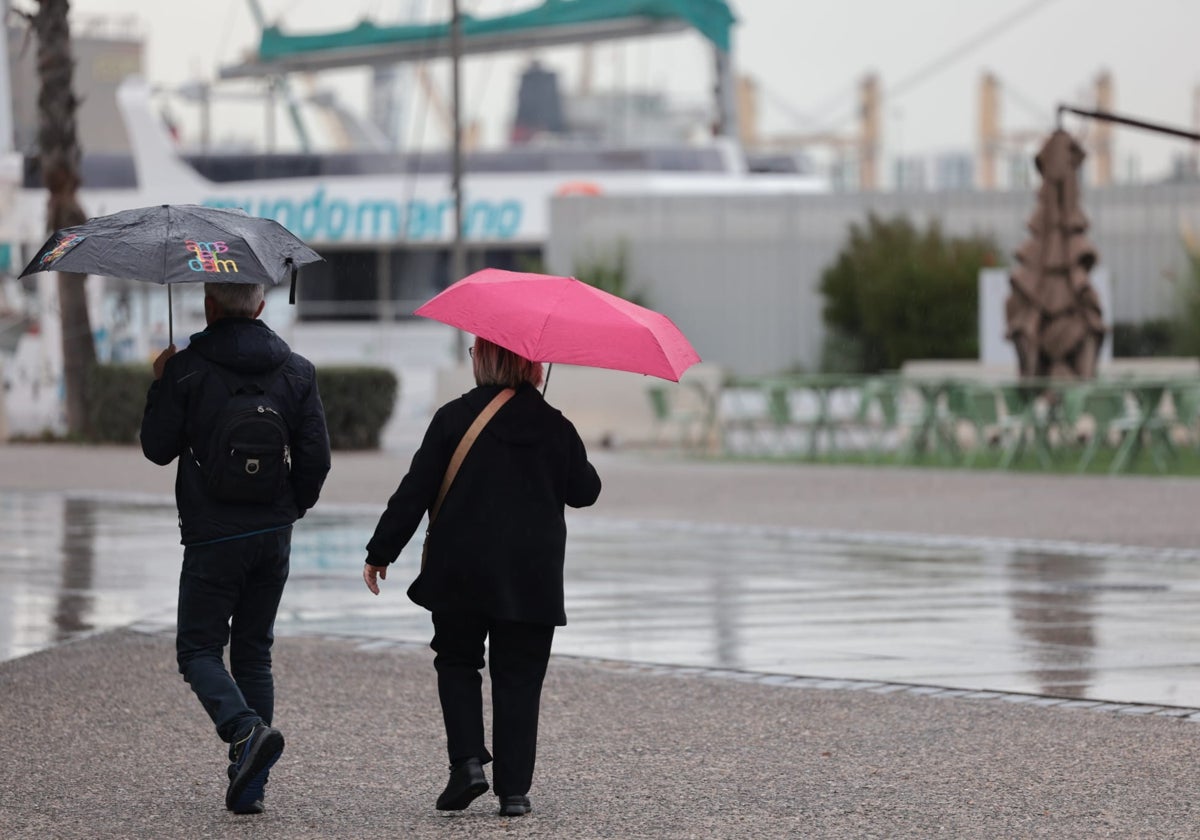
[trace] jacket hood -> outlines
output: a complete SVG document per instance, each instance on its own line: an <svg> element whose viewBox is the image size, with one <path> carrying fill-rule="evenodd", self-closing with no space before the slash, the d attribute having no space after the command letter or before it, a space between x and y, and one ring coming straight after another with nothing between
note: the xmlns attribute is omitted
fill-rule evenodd
<svg viewBox="0 0 1200 840"><path fill-rule="evenodd" d="M276 369L287 359L291 352L288 344L260 320L244 318L222 318L203 331L191 336L189 348L210 362L244 373L257 373Z"/></svg>
<svg viewBox="0 0 1200 840"><path fill-rule="evenodd" d="M525 384L517 389L513 397L503 406L486 426L485 431L504 441L514 444L529 445L543 440L548 432L552 429L560 412L547 404L539 391L533 385ZM501 388L487 388L488 395L485 405Z"/></svg>

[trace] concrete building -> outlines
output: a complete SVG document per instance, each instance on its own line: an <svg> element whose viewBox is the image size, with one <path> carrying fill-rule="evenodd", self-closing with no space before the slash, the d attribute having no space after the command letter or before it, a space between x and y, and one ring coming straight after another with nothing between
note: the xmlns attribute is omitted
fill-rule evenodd
<svg viewBox="0 0 1200 840"><path fill-rule="evenodd" d="M144 45L132 22L122 19L86 19L72 34L72 48L75 61L74 88L80 103L77 115L79 136L85 143L84 153L92 154L130 154L130 144L125 125L117 112L116 90L125 77L142 73ZM36 64L37 42L26 26L11 26L7 29L13 117L13 148L19 153L34 154L37 148L37 100L39 89Z"/></svg>

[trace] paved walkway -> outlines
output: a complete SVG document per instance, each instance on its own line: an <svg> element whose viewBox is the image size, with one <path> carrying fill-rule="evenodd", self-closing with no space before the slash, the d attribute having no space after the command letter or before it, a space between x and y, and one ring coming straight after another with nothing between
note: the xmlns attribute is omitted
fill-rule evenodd
<svg viewBox="0 0 1200 840"><path fill-rule="evenodd" d="M557 657L548 677L532 817L502 822L488 797L458 817L441 817L430 807L444 779L441 727L427 649L360 639L287 638L278 645L279 711L290 745L272 779L267 815L238 819L222 810L222 751L173 665L171 638L161 632L122 630L96 635L0 665L0 837L395 837L703 838L822 837L1196 837L1200 783L1193 772L1200 725L1181 718L1062 705L1042 709L1036 699L897 690L894 686L817 686L814 682L630 665ZM690 463L651 455L596 453L606 489L591 516L874 532L1080 541L1193 549L1200 482L1129 478L1065 478L1004 474ZM134 449L0 445L0 489L170 494L172 473L143 462ZM382 504L407 465L403 456L338 454L325 502Z"/></svg>

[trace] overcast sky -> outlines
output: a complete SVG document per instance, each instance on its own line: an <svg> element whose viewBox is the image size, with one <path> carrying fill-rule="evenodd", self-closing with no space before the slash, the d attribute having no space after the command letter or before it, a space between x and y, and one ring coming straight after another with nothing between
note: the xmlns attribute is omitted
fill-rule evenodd
<svg viewBox="0 0 1200 840"><path fill-rule="evenodd" d="M761 133L806 132L821 128L853 131L856 85L865 73L878 72L885 91L885 156L975 150L979 78L986 69L998 76L1005 90L1001 122L1010 130L1050 129L1057 102L1094 106L1094 78L1105 69L1113 75L1117 112L1185 128L1192 127L1200 72L1200 0L854 0L730 0L739 21L734 34L735 67L754 78L763 90ZM197 77L210 79L258 44L249 0L208 0L204 4L166 0L72 0L75 15L133 15L145 36L148 77L155 84L176 85ZM595 47L595 85L664 89L691 103L707 102L713 79L707 42L693 32ZM379 21L398 20L413 11L422 19L447 16L450 0L259 0L268 20L295 32L348 27L367 16ZM517 74L527 55L476 57L466 65L466 112L483 121L485 144L501 142L513 107ZM1143 177L1166 173L1174 156L1191 152L1190 144L1129 129L1116 130L1117 174L1136 164ZM464 11L486 16L532 8L541 0L460 0ZM580 52L572 48L543 52L542 60L560 71L567 89L579 78ZM328 79L356 108L365 104L365 74L344 71ZM424 145L444 142L445 135L433 118L410 122L410 138L419 131Z"/></svg>

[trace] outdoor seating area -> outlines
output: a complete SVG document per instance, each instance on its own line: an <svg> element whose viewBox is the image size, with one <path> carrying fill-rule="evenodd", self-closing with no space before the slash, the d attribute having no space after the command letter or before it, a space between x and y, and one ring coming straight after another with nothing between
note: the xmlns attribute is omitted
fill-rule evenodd
<svg viewBox="0 0 1200 840"><path fill-rule="evenodd" d="M1200 376L1141 377L1119 376L1092 380L1030 379L990 382L970 379L916 376L819 374L728 379L714 392L686 396L687 411L673 409L672 397L683 398L683 389L702 390L697 384L679 386L679 392L660 387L650 390L658 425L658 442L708 454L745 458L834 461L1120 473L1135 471L1174 472L1200 451Z"/></svg>

